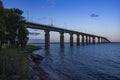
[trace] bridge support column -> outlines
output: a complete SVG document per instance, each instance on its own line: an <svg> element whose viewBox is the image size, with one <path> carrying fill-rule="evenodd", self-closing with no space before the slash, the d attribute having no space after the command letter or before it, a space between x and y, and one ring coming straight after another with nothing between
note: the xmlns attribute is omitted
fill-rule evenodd
<svg viewBox="0 0 120 80"><path fill-rule="evenodd" d="M107 43L107 40L105 38L105 43Z"/></svg>
<svg viewBox="0 0 120 80"><path fill-rule="evenodd" d="M103 45L104 41L103 38L101 38L101 42Z"/></svg>
<svg viewBox="0 0 120 80"><path fill-rule="evenodd" d="M51 31L48 30L43 31L45 32L45 49L49 49L50 43L50 36L49 32Z"/></svg>
<svg viewBox="0 0 120 80"><path fill-rule="evenodd" d="M112 42L111 41L107 39L108 43Z"/></svg>
<svg viewBox="0 0 120 80"><path fill-rule="evenodd" d="M108 42L110 41L106 40L107 43L110 43Z"/></svg>
<svg viewBox="0 0 120 80"><path fill-rule="evenodd" d="M74 34L70 33L70 46L73 46L73 35Z"/></svg>
<svg viewBox="0 0 120 80"><path fill-rule="evenodd" d="M108 43L109 42L106 38L106 43Z"/></svg>
<svg viewBox="0 0 120 80"><path fill-rule="evenodd" d="M104 42L104 37L103 39L103 44Z"/></svg>
<svg viewBox="0 0 120 80"><path fill-rule="evenodd" d="M95 36L92 37L93 43L94 45L95 43Z"/></svg>
<svg viewBox="0 0 120 80"><path fill-rule="evenodd" d="M105 38L105 43L107 43L106 39Z"/></svg>
<svg viewBox="0 0 120 80"><path fill-rule="evenodd" d="M102 45L102 38L100 36L100 42Z"/></svg>
<svg viewBox="0 0 120 80"><path fill-rule="evenodd" d="M88 36L86 34L86 45L88 45Z"/></svg>
<svg viewBox="0 0 120 80"><path fill-rule="evenodd" d="M109 43L111 42L107 39L106 38L107 43Z"/></svg>
<svg viewBox="0 0 120 80"><path fill-rule="evenodd" d="M79 47L80 43L80 37L79 36L81 35L77 34L77 44Z"/></svg>
<svg viewBox="0 0 120 80"><path fill-rule="evenodd" d="M103 39L104 41L105 44L105 38Z"/></svg>
<svg viewBox="0 0 120 80"><path fill-rule="evenodd" d="M64 32L60 32L60 47L63 48L64 46Z"/></svg>
<svg viewBox="0 0 120 80"><path fill-rule="evenodd" d="M98 44L100 44L100 37L98 37Z"/></svg>
<svg viewBox="0 0 120 80"><path fill-rule="evenodd" d="M103 37L103 43L105 43L105 39Z"/></svg>
<svg viewBox="0 0 120 80"><path fill-rule="evenodd" d="M89 35L89 44L91 44L91 37Z"/></svg>
<svg viewBox="0 0 120 80"><path fill-rule="evenodd" d="M84 45L84 35L82 35L82 45Z"/></svg>
<svg viewBox="0 0 120 80"><path fill-rule="evenodd" d="M100 38L101 42L100 42L102 45L102 38Z"/></svg>

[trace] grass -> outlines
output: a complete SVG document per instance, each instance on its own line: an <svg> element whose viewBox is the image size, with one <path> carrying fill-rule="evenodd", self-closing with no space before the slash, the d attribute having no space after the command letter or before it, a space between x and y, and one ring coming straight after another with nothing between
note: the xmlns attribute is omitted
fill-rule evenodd
<svg viewBox="0 0 120 80"><path fill-rule="evenodd" d="M13 75L19 75L21 79L22 80L26 80L30 75L29 68L28 63L29 65L28 61L27 57L26 59L27 55L28 54L20 53L20 49L17 49L13 48L15 49L11 48L2 48L4 49L0 49L0 80L10 80L10 77ZM27 45L25 49L25 50L30 51L32 51L40 49L39 47L31 45Z"/></svg>
<svg viewBox="0 0 120 80"><path fill-rule="evenodd" d="M25 80L28 76L28 69L27 71L28 66L26 65L28 65L27 58L26 59L25 54L21 54L17 49L0 49L0 80L9 80L9 78L13 75L19 75L22 80Z"/></svg>
<svg viewBox="0 0 120 80"><path fill-rule="evenodd" d="M27 45L26 48L27 51L32 51L40 49L38 46L31 45Z"/></svg>

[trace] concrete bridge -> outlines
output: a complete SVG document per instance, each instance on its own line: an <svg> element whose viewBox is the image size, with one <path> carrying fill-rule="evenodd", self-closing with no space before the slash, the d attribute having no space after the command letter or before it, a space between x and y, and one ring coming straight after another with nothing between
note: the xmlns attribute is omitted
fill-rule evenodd
<svg viewBox="0 0 120 80"><path fill-rule="evenodd" d="M60 34L60 47L63 48L64 46L64 33L66 33L70 34L70 46L73 46L73 34L76 34L77 38L77 44L79 47L80 43L80 35L81 37L81 41L82 45L95 44L96 43L101 44L102 43L106 43L110 42L107 38L100 36L95 35L86 33L75 31L66 29L55 27L49 25L45 25L31 22L26 22L26 27L28 28L39 29L44 30L45 34L45 49L49 49L50 43L50 31L53 31L61 33ZM96 40L97 37L97 42Z"/></svg>

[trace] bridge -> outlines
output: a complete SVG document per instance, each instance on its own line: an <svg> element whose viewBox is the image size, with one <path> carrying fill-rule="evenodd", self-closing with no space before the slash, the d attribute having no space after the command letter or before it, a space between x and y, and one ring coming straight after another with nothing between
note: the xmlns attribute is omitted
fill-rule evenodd
<svg viewBox="0 0 120 80"><path fill-rule="evenodd" d="M49 49L50 45L50 31L53 31L61 33L60 34L60 47L63 48L64 46L64 33L66 33L70 34L70 46L73 46L73 34L76 34L77 38L77 42L76 42L79 47L80 43L80 35L81 37L81 41L82 45L94 44L98 43L99 44L111 42L105 37L104 37L96 35L86 33L70 30L61 28L55 27L49 25L45 25L31 22L26 22L25 26L28 28L30 28L44 30L45 34L45 49ZM97 42L96 40L97 37Z"/></svg>

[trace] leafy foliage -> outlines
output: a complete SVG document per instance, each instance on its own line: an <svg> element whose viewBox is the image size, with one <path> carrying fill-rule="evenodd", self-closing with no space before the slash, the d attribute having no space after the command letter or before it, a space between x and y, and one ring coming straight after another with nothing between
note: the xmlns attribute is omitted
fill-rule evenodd
<svg viewBox="0 0 120 80"><path fill-rule="evenodd" d="M22 15L23 11L22 13L22 10L16 8L8 9L4 9L3 6L2 1L0 1L0 37L1 35L0 40L1 45L5 44L6 42L10 42L10 46L13 47L17 46L18 48L19 46L24 48L26 45L28 39L27 34L28 36L28 32L25 26L25 19Z"/></svg>
<svg viewBox="0 0 120 80"><path fill-rule="evenodd" d="M0 1L0 38L1 42L3 41L5 37L4 32L5 30L3 17L4 13L3 10L4 12L2 1ZM2 44L3 43L1 43L1 44Z"/></svg>

